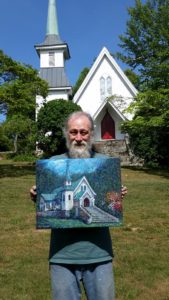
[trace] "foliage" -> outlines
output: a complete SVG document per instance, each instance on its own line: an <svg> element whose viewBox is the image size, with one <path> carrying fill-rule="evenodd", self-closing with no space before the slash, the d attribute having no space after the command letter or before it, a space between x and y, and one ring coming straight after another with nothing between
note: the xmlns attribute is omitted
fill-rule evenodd
<svg viewBox="0 0 169 300"><path fill-rule="evenodd" d="M11 148L11 144L9 138L5 135L4 130L2 124L0 127L0 151L9 151Z"/></svg>
<svg viewBox="0 0 169 300"><path fill-rule="evenodd" d="M36 125L35 121L34 121L29 118L24 117L21 115L13 115L12 117L8 119L4 122L2 126L5 134L7 138L11 141L13 141L13 149L14 153L32 153L35 151L36 135Z"/></svg>
<svg viewBox="0 0 169 300"><path fill-rule="evenodd" d="M65 151L65 141L64 141L62 129L64 125L64 123L69 114L75 111L77 111L81 110L80 106L70 101L62 100L64 99L61 99L57 100L53 100L46 103L40 110L38 114L37 124L38 130L38 135L37 139L38 143L40 149L44 151L45 156L48 157L52 155L61 153Z"/></svg>
<svg viewBox="0 0 169 300"><path fill-rule="evenodd" d="M145 163L156 165L169 165L169 148L168 144L169 132L169 53L168 49L169 45L169 33L168 26L169 4L168 0L147 0L144 4L139 0L135 0L135 7L129 8L130 19L127 23L127 29L124 36L120 36L122 49L124 49L125 53L118 53L119 57L137 71L140 77L138 82L140 91L133 106L134 107L135 117L132 121L125 122L122 127L123 131L129 134L132 148L135 154L145 159Z"/></svg>
<svg viewBox="0 0 169 300"><path fill-rule="evenodd" d="M36 106L35 103L36 95L40 95L45 98L48 92L48 87L47 83L40 78L37 71L28 65L21 64L15 61L11 58L6 55L0 49L0 113L6 114L6 121L2 124L3 132L4 132L6 141L9 140L11 145L13 142L13 150L11 146L9 150L12 150L16 153L33 153L35 150L35 110ZM3 142L5 148L5 139Z"/></svg>
<svg viewBox="0 0 169 300"><path fill-rule="evenodd" d="M124 72L125 74L131 82L135 87L137 89L139 89L140 85L140 76L130 69L126 69Z"/></svg>
<svg viewBox="0 0 169 300"><path fill-rule="evenodd" d="M38 75L38 71L34 69L30 66L21 64L15 61L11 58L6 55L0 50L0 112L5 114L9 117L13 116L16 113L34 120L35 118L35 101L36 95L40 95L45 98L47 96L48 88L47 83L41 79Z"/></svg>
<svg viewBox="0 0 169 300"><path fill-rule="evenodd" d="M84 68L81 72L77 81L74 87L73 88L72 98L73 98L75 94L81 85L87 75L89 71L89 68L85 67L87 68Z"/></svg>
<svg viewBox="0 0 169 300"><path fill-rule="evenodd" d="M165 166L169 164L169 146L168 142L169 136L169 104L168 93L169 91L165 90L159 90L157 91L147 91L144 93L140 93L137 98L137 102L135 106L135 118L131 121L125 122L122 126L122 130L129 133L130 137L130 141L131 147L133 151L136 155L141 157L145 159L145 164L159 164Z"/></svg>
<svg viewBox="0 0 169 300"><path fill-rule="evenodd" d="M125 35L121 35L120 38L122 42L120 45L122 49L124 49L123 53L118 53L118 57L126 63L132 68L136 69L139 73L144 89L147 88L155 89L168 87L169 81L169 75L168 77L169 69L169 53L168 49L169 45L169 32L168 27L169 4L168 0L147 0L144 5L141 0L135 0L135 6L128 9L129 14L130 18L127 23L127 27Z"/></svg>

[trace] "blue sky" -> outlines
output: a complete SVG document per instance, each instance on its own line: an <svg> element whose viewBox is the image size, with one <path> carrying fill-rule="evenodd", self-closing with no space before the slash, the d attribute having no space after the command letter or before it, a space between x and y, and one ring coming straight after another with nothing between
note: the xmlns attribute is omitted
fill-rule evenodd
<svg viewBox="0 0 169 300"><path fill-rule="evenodd" d="M59 31L61 39L68 43L70 52L71 58L66 64L66 70L69 80L72 85L76 82L80 73L84 67L90 67L104 45L110 52L114 53L119 49L118 44L120 41L118 36L124 33L126 28L126 21L128 17L127 7L134 6L135 0L56 0L59 26ZM33 45L43 42L45 37L47 16L48 0L6 0L1 2L0 9L0 48L8 55L18 61L32 65L34 68L39 69L39 59ZM124 67L123 63L118 62L123 69Z"/></svg>

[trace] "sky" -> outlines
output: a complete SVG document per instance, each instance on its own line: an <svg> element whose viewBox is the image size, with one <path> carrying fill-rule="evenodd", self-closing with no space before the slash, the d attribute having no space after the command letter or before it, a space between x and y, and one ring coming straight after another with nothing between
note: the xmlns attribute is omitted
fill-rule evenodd
<svg viewBox="0 0 169 300"><path fill-rule="evenodd" d="M75 84L80 74L84 67L90 68L93 62L105 45L111 53L115 53L121 48L117 45L120 43L119 35L124 33L126 29L126 22L128 18L128 7L134 6L135 0L56 0L58 20L60 38L68 44L71 57L65 64L66 73L71 85ZM22 63L29 64L35 69L39 69L39 58L33 45L42 43L45 39L46 31L48 4L48 0L0 0L0 49L13 59ZM122 62L117 61L121 68L125 70L126 66Z"/></svg>
<svg viewBox="0 0 169 300"><path fill-rule="evenodd" d="M133 6L136 0L56 0L60 36L62 40L68 44L71 57L66 63L66 72L71 84L74 85L84 67L91 67L94 60L98 55L105 45L112 54L121 49L118 47L119 41L119 35L124 33L126 29L126 23L128 16L127 8ZM48 4L48 0L0 0L0 48L13 59L33 66L34 68L39 69L39 58L34 47L35 44L40 44L45 40ZM123 69L124 65L118 61L118 62Z"/></svg>

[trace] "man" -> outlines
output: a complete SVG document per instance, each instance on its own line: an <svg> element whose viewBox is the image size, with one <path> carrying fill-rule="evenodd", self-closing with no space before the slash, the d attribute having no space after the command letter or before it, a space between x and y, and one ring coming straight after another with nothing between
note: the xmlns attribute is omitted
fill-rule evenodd
<svg viewBox="0 0 169 300"><path fill-rule="evenodd" d="M56 229L51 231L51 238L49 258L53 300L79 300L81 295L80 286L80 281L82 281L87 295L87 299L92 300L114 300L114 283L112 265L113 254L111 240L109 230L107 227L99 227L97 228ZM68 152L64 154L52 157L51 159L76 158L84 158L105 157L104 155L94 152L92 148L92 144L94 129L93 121L89 114L82 112L75 112L69 116L65 124L64 131ZM31 189L31 197L35 198L36 194L35 187ZM122 188L122 198L127 192L127 188Z"/></svg>

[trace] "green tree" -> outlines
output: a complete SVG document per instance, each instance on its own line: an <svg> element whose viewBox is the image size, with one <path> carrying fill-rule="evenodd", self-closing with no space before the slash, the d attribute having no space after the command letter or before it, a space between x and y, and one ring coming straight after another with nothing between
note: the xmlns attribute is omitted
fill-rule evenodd
<svg viewBox="0 0 169 300"><path fill-rule="evenodd" d="M62 99L58 99L60 100L53 100L46 103L40 110L38 114L37 124L38 130L38 135L37 139L38 143L40 149L44 151L44 153L45 157L49 157L55 154L59 154L65 151L65 141L64 139L62 130L66 119L70 113L81 110L80 106L70 101L66 101Z"/></svg>
<svg viewBox="0 0 169 300"><path fill-rule="evenodd" d="M36 95L40 95L44 98L46 98L48 91L48 86L46 82L39 77L38 72L29 65L21 64L15 61L11 58L6 55L0 49L0 113L6 114L6 120L2 125L4 134L6 134L6 138L13 143L13 149L15 153L26 153L35 151L35 130L36 126L35 121L35 112L36 106L35 101L36 99Z"/></svg>
<svg viewBox="0 0 169 300"><path fill-rule="evenodd" d="M129 14L130 18L127 24L127 29L125 35L119 36L122 42L120 45L124 51L123 51L117 55L132 68L136 70L140 77L139 82L140 93L138 95L133 106L135 114L134 120L123 123L122 130L129 133L131 143L134 153L145 159L146 163L154 165L169 165L169 148L168 144L169 130L169 58L169 53L168 49L169 45L169 29L168 24L169 8L169 4L168 0L147 0L144 4L139 0L135 0L135 7L129 8Z"/></svg>
<svg viewBox="0 0 169 300"><path fill-rule="evenodd" d="M5 135L3 125L0 125L0 152L3 151L1 152L5 151L9 151L11 148L11 144L9 138Z"/></svg>
<svg viewBox="0 0 169 300"><path fill-rule="evenodd" d="M38 76L38 71L34 69L29 65L24 65L17 62L3 53L0 49L0 113L3 113L10 117L16 113L30 118L31 119L35 119L35 103L36 95L40 95L45 98L46 98L48 91L48 87L47 83Z"/></svg>
<svg viewBox="0 0 169 300"><path fill-rule="evenodd" d="M13 152L17 154L21 154L19 153L25 154L27 153L32 154L35 152L36 134L36 125L35 121L34 121L29 118L23 117L24 116L13 115L11 118L7 119L7 121L2 124L2 127L6 136L9 140L13 142Z"/></svg>
<svg viewBox="0 0 169 300"><path fill-rule="evenodd" d="M136 69L140 76L142 84L144 84L144 91L147 87L147 89L167 88L169 83L169 75L168 77L169 69L169 53L168 49L169 45L169 0L147 0L144 5L141 0L135 0L135 6L128 9L129 14L130 18L127 23L127 27L125 35L120 35L121 42L120 46L124 51L117 54L119 58L130 66L131 68Z"/></svg>

